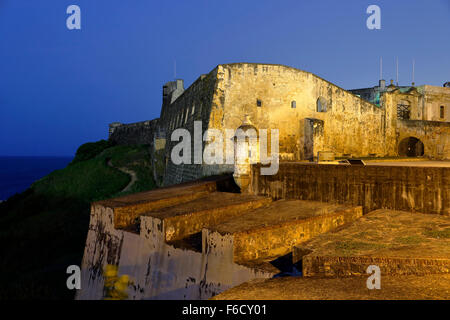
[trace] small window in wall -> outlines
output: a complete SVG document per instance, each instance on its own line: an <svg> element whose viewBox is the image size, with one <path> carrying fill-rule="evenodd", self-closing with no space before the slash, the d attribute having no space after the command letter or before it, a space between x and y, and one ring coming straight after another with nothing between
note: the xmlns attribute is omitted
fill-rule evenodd
<svg viewBox="0 0 450 320"><path fill-rule="evenodd" d="M296 108L296 101L291 101L291 108Z"/></svg>
<svg viewBox="0 0 450 320"><path fill-rule="evenodd" d="M406 102L400 102L397 106L397 118L400 119L405 120L409 120L411 111L410 110L410 105Z"/></svg>
<svg viewBox="0 0 450 320"><path fill-rule="evenodd" d="M440 106L440 118L443 119L445 115L445 108L444 106Z"/></svg>
<svg viewBox="0 0 450 320"><path fill-rule="evenodd" d="M257 106L260 107L262 106L262 101L259 99L257 99Z"/></svg>
<svg viewBox="0 0 450 320"><path fill-rule="evenodd" d="M326 112L327 110L327 102L325 98L321 97L320 96L317 100L317 112Z"/></svg>

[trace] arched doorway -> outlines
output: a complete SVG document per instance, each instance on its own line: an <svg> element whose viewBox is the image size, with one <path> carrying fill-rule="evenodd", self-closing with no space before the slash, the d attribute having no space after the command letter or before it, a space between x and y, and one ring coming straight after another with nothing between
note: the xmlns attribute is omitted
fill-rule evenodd
<svg viewBox="0 0 450 320"><path fill-rule="evenodd" d="M398 152L399 156L416 157L425 155L424 154L424 144L418 139L414 137L409 137L400 141L399 145L398 146Z"/></svg>

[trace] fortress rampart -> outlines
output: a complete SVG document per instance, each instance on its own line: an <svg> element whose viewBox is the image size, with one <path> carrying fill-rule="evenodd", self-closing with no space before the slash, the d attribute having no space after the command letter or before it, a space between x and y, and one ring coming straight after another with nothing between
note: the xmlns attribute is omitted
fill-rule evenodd
<svg viewBox="0 0 450 320"><path fill-rule="evenodd" d="M315 160L319 151L331 152L338 157L377 157L422 156L434 159L450 159L450 124L448 120L450 89L430 86L412 87L397 87L391 84L381 95L378 105L363 99L351 92L343 89L311 73L282 65L247 63L220 64L207 74L202 75L186 90L181 79L166 83L163 87L163 101L159 119L124 125L117 123L110 124L110 140L120 144L149 144L155 154L154 158L159 167L156 175L163 185L175 184L211 175L234 172L234 165L194 163L194 140L202 140L201 153L210 141L201 136L208 129L218 129L226 141L225 129L236 130L247 115L256 129L277 129L279 133L279 160ZM187 130L191 137L191 162L174 165L171 159L171 151L180 141L171 141L172 133L179 128ZM200 134L195 135L194 122L201 122ZM229 151L223 143L224 160ZM267 150L271 150L271 138L269 133ZM400 114L399 106L408 110ZM436 120L438 110L443 117Z"/></svg>
<svg viewBox="0 0 450 320"><path fill-rule="evenodd" d="M113 142L121 145L142 144L151 144L158 135L159 131L159 119L151 120L128 124L124 124L116 122L109 125L109 140Z"/></svg>
<svg viewBox="0 0 450 320"><path fill-rule="evenodd" d="M446 167L383 166L366 166L296 163L280 163L278 174L271 176L260 175L260 165L252 165L251 192L256 195L270 196L274 199L294 199L327 202L363 206L364 213L379 209L403 210L404 211L450 215L450 168Z"/></svg>

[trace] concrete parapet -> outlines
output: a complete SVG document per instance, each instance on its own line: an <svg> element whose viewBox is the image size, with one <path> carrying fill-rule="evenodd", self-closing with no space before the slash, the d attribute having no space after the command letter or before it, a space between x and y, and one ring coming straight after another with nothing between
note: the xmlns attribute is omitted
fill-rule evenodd
<svg viewBox="0 0 450 320"><path fill-rule="evenodd" d="M260 175L260 164L252 165L251 188L252 194L270 196L275 199L295 199L338 203L359 206L363 206L364 213L383 208L415 212L432 213L450 215L450 167L400 166L376 166L328 165L301 163L285 163L281 162L277 175Z"/></svg>

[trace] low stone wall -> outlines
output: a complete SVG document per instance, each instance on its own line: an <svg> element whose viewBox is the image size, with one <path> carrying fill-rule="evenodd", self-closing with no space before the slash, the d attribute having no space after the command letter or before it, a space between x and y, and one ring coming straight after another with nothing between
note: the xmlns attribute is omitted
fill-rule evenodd
<svg viewBox="0 0 450 320"><path fill-rule="evenodd" d="M367 267L371 265L375 265L381 268L381 274L386 275L422 275L431 274L448 273L450 269L450 259L415 258L377 257L338 257L330 256L320 257L308 255L302 260L303 272L304 277L340 277L360 275L366 274Z"/></svg>
<svg viewBox="0 0 450 320"><path fill-rule="evenodd" d="M381 208L397 210L412 211L450 215L450 168L440 167L411 167L389 166L362 166L297 163L280 163L277 175L260 176L260 164L252 166L250 190L257 195L268 195L275 199L296 199L338 203L363 206L364 213Z"/></svg>

